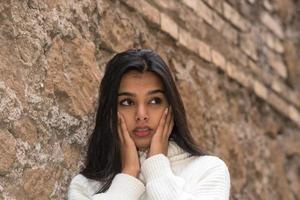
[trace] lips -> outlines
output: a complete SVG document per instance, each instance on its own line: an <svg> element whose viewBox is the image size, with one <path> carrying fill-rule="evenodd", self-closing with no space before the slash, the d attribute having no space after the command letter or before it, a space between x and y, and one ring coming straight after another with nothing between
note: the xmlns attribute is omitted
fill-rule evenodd
<svg viewBox="0 0 300 200"><path fill-rule="evenodd" d="M138 127L133 130L133 131L136 136L141 137L145 137L151 134L152 129L148 127Z"/></svg>

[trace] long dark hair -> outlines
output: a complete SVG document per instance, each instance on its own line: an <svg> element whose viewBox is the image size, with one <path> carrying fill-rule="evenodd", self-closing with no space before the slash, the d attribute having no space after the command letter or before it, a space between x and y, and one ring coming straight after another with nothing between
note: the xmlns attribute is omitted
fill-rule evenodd
<svg viewBox="0 0 300 200"><path fill-rule="evenodd" d="M174 119L174 126L170 137L183 149L190 154L199 156L204 154L196 145L189 131L184 107L180 96L168 67L161 57L151 50L147 49L133 49L117 54L107 63L104 76L101 83L100 90L100 94L96 119L96 123L95 128L89 140L89 144L87 153L87 157L85 167L81 172L85 177L103 182L104 184L99 192L104 192L109 188L113 179L116 174L121 172L121 158L119 142L117 131L117 103L119 86L123 75L129 71L134 70L141 72L149 71L154 73L160 77L164 87L167 100L172 107Z"/></svg>

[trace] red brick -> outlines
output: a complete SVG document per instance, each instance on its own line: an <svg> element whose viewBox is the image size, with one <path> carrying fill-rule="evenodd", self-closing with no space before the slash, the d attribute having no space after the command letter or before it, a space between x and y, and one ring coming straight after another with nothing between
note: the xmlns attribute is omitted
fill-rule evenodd
<svg viewBox="0 0 300 200"><path fill-rule="evenodd" d="M199 56L209 62L211 62L211 49L206 43L199 40L198 43L198 52Z"/></svg>
<svg viewBox="0 0 300 200"><path fill-rule="evenodd" d="M281 77L286 78L287 78L287 68L283 62L281 57L277 55L276 55L270 51L269 50L267 54L268 62L277 74L279 74Z"/></svg>
<svg viewBox="0 0 300 200"><path fill-rule="evenodd" d="M189 60L187 62L184 67L183 64L178 62L174 59L171 60L171 61L175 69L176 73L176 78L180 79L178 80L191 81L192 83L193 79L190 74L190 72L193 68L194 66L193 61Z"/></svg>
<svg viewBox="0 0 300 200"><path fill-rule="evenodd" d="M262 39L262 40L269 48L274 49L275 45L274 39L275 39L273 35L269 32L265 30L263 31L261 31L260 35Z"/></svg>
<svg viewBox="0 0 300 200"><path fill-rule="evenodd" d="M246 54L239 48L232 48L232 52L235 58L237 58L237 62L241 64L242 66L246 67L248 64L248 60L249 60Z"/></svg>
<svg viewBox="0 0 300 200"><path fill-rule="evenodd" d="M196 10L197 5L197 1L199 0L183 0L183 4L184 3L189 7L194 10Z"/></svg>
<svg viewBox="0 0 300 200"><path fill-rule="evenodd" d="M226 2L224 0L223 5L223 11L224 15L232 24L238 28L243 31L247 31L249 28L249 22L248 22L241 16L237 10L236 10Z"/></svg>
<svg viewBox="0 0 300 200"><path fill-rule="evenodd" d="M217 13L213 13L212 16L212 22L213 20L212 25L213 27L220 32L222 32L224 28L224 27L227 22L224 22L226 21L222 19Z"/></svg>
<svg viewBox="0 0 300 200"><path fill-rule="evenodd" d="M240 69L239 68L238 66L230 62L227 62L226 65L226 72L228 75L230 77L238 82L242 85L247 88L251 88L252 87L251 83L252 83L248 74L247 74Z"/></svg>
<svg viewBox="0 0 300 200"><path fill-rule="evenodd" d="M202 18L209 24L212 25L212 15L213 11L206 5L201 1L197 0L182 0L183 2L184 3L193 10L194 10L195 13Z"/></svg>
<svg viewBox="0 0 300 200"><path fill-rule="evenodd" d="M267 27L277 36L282 39L284 38L284 34L281 26L279 22L277 21L270 15L267 12L263 12L260 17L262 23Z"/></svg>
<svg viewBox="0 0 300 200"><path fill-rule="evenodd" d="M293 106L290 105L289 108L289 115L290 119L292 119L299 127L300 125L300 114L299 110L298 110Z"/></svg>
<svg viewBox="0 0 300 200"><path fill-rule="evenodd" d="M268 102L277 110L288 118L294 122L299 126L300 126L300 114L298 109L293 106L288 104L287 102L273 92L270 92L268 95L268 97L267 102Z"/></svg>
<svg viewBox="0 0 300 200"><path fill-rule="evenodd" d="M160 12L154 7L147 2L145 1L126 0L125 0L121 0L123 1L129 6L133 8L139 12L143 15L150 21L155 24L158 25L160 24Z"/></svg>
<svg viewBox="0 0 300 200"><path fill-rule="evenodd" d="M236 66L230 62L227 62L226 65L226 69L225 67L227 75L232 78L235 79L236 79L236 76L235 76L237 69L236 71Z"/></svg>
<svg viewBox="0 0 300 200"><path fill-rule="evenodd" d="M223 27L222 35L227 39L234 44L237 44L238 42L238 31L232 27L232 26L227 23L225 24L224 25L224 29Z"/></svg>
<svg viewBox="0 0 300 200"><path fill-rule="evenodd" d="M212 58L212 62L217 66L224 70L225 72L226 70L226 61L223 55L218 52L214 50L212 50L212 55L211 53Z"/></svg>
<svg viewBox="0 0 300 200"><path fill-rule="evenodd" d="M222 1L218 0L204 0L209 6L218 12L218 13L223 14L223 6Z"/></svg>
<svg viewBox="0 0 300 200"><path fill-rule="evenodd" d="M269 2L271 1L266 0L264 1L263 2L263 6L269 11L273 11L274 9L273 5Z"/></svg>
<svg viewBox="0 0 300 200"><path fill-rule="evenodd" d="M261 69L259 67L254 61L250 60L248 60L248 65L247 65L251 70L252 71L256 74L260 74L261 73Z"/></svg>
<svg viewBox="0 0 300 200"><path fill-rule="evenodd" d="M287 117L289 118L289 107L288 103L279 96L273 92L269 92L268 96L267 101L268 102L277 110L283 114Z"/></svg>
<svg viewBox="0 0 300 200"><path fill-rule="evenodd" d="M163 13L162 12L160 16L161 20L161 29L166 32L172 37L175 39L178 39L178 26L175 21L165 14Z"/></svg>
<svg viewBox="0 0 300 200"><path fill-rule="evenodd" d="M273 90L280 94L283 90L284 86L283 87L282 83L280 83L278 79L273 79L271 86Z"/></svg>
<svg viewBox="0 0 300 200"><path fill-rule="evenodd" d="M179 43L188 49L196 53L198 53L198 44L197 42L198 40L194 38L193 37L190 33L185 30L181 28L179 28Z"/></svg>
<svg viewBox="0 0 300 200"><path fill-rule="evenodd" d="M299 107L300 107L300 99L297 95L297 93L293 91L279 79L277 78L273 78L271 86L273 90L280 94L281 96L290 102Z"/></svg>
<svg viewBox="0 0 300 200"><path fill-rule="evenodd" d="M282 53L281 54L284 52L284 48L282 43L281 40L272 33L266 30L262 30L260 34L263 41L267 46L278 53Z"/></svg>
<svg viewBox="0 0 300 200"><path fill-rule="evenodd" d="M272 68L282 77L285 78L287 78L287 69L285 65L281 59L279 58L275 58L268 61L270 62Z"/></svg>
<svg viewBox="0 0 300 200"><path fill-rule="evenodd" d="M174 1L166 1L158 0L154 0L155 3L161 7L165 9L168 9L173 10L177 9L177 5L178 3Z"/></svg>
<svg viewBox="0 0 300 200"><path fill-rule="evenodd" d="M275 38L274 41L274 48L273 48L276 52L280 53L284 53L284 48L282 42L277 38Z"/></svg>
<svg viewBox="0 0 300 200"><path fill-rule="evenodd" d="M268 92L269 94L268 90L265 85L257 80L255 80L254 83L254 91L260 98L261 96L261 98L266 100L268 96Z"/></svg>
<svg viewBox="0 0 300 200"><path fill-rule="evenodd" d="M273 77L270 73L266 72L254 62L252 60L248 60L248 65L247 65L251 70L252 71L253 71L255 75L259 77L262 81L268 85L271 85L272 79L273 81Z"/></svg>
<svg viewBox="0 0 300 200"><path fill-rule="evenodd" d="M256 43L254 37L253 38L251 34L243 34L239 35L241 36L241 47L243 51L244 52L250 57L254 60L256 61L257 59L257 48Z"/></svg>
<svg viewBox="0 0 300 200"><path fill-rule="evenodd" d="M300 97L299 93L298 93L295 91L291 91L288 96L289 96L289 100L293 103L295 104L293 105L296 105L299 109L300 107Z"/></svg>

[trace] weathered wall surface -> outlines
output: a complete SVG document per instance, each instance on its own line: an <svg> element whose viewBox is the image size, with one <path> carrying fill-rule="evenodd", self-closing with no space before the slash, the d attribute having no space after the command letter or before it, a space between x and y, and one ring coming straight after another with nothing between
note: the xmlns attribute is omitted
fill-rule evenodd
<svg viewBox="0 0 300 200"><path fill-rule="evenodd" d="M155 49L170 66L184 100L193 135L201 147L225 160L229 167L232 181L231 199L292 200L300 199L300 58L300 1L270 0L170 0L166 1L154 0L141 1L129 0L46 0L42 1L34 0L1 0L0 5L0 199L66 199L66 192L70 180L78 171L82 165L88 136L93 128L99 85L105 63L114 53L134 47L143 47Z"/></svg>

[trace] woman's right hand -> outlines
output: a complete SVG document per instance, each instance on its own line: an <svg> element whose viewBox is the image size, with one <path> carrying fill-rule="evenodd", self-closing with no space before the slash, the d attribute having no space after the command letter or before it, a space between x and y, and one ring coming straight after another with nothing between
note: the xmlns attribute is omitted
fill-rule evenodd
<svg viewBox="0 0 300 200"><path fill-rule="evenodd" d="M124 118L120 112L118 112L118 133L120 141L121 147L121 151L122 169L122 173L125 173L132 176L137 177L140 171L140 164L137 149L134 142L130 136L129 132L128 131L126 123Z"/></svg>

